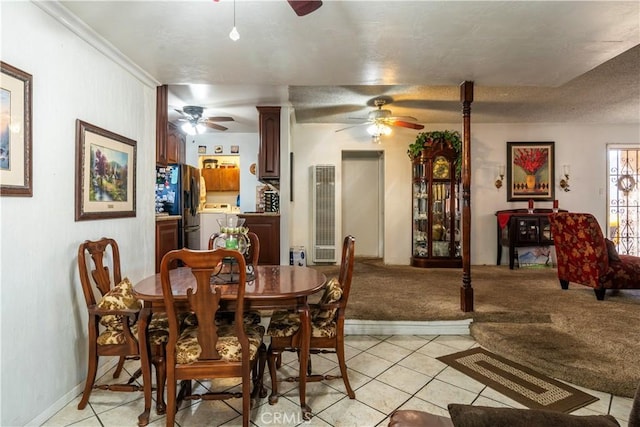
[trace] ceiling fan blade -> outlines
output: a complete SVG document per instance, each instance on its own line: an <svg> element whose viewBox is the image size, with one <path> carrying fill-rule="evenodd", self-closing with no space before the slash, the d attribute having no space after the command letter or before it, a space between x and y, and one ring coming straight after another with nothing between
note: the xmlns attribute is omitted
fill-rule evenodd
<svg viewBox="0 0 640 427"><path fill-rule="evenodd" d="M203 124L207 127L218 130L223 131L227 130L228 128L221 125L215 124L217 123L207 122L205 121L201 123Z"/></svg>
<svg viewBox="0 0 640 427"><path fill-rule="evenodd" d="M187 116L182 110L178 109L173 108L175 109L173 110L177 112L181 115L186 117Z"/></svg>
<svg viewBox="0 0 640 427"><path fill-rule="evenodd" d="M417 121L417 118L410 116L392 116L394 117L389 117L386 119L393 121L399 120L404 121Z"/></svg>
<svg viewBox="0 0 640 427"><path fill-rule="evenodd" d="M334 132L338 132L352 128L362 126L364 126L370 123L362 123L360 124L354 125L345 127L345 128L338 129Z"/></svg>
<svg viewBox="0 0 640 427"><path fill-rule="evenodd" d="M213 122L224 122L233 121L235 120L231 117L225 116L216 116L212 117L208 117L204 119L204 121Z"/></svg>
<svg viewBox="0 0 640 427"><path fill-rule="evenodd" d="M420 124L408 122L400 120L391 120L387 122L389 125L403 127L413 129L420 130L424 128L424 126Z"/></svg>
<svg viewBox="0 0 640 427"><path fill-rule="evenodd" d="M304 16L316 10L322 6L322 1L318 0L287 0L289 4L298 16Z"/></svg>

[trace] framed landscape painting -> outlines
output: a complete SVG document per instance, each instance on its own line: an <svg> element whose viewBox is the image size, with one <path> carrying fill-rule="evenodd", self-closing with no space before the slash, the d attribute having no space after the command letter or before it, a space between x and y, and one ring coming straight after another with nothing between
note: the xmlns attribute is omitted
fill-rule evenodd
<svg viewBox="0 0 640 427"><path fill-rule="evenodd" d="M554 142L507 142L507 201L526 201L530 199L542 201L554 200Z"/></svg>
<svg viewBox="0 0 640 427"><path fill-rule="evenodd" d="M98 219L130 217L136 217L136 141L127 138L77 119L76 124L76 176L75 221Z"/></svg>
<svg viewBox="0 0 640 427"><path fill-rule="evenodd" d="M31 75L0 60L0 196L25 196L29 197L33 196L32 165L32 79Z"/></svg>

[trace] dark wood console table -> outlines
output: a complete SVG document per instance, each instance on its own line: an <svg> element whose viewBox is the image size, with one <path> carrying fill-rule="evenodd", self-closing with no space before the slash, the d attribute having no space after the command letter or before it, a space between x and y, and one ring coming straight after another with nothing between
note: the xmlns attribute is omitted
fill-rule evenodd
<svg viewBox="0 0 640 427"><path fill-rule="evenodd" d="M511 210L502 210L496 212L497 222L497 265L501 265L502 251L503 246L509 246L509 268L513 270L516 257L516 247L541 246L550 246L554 244L548 217L553 211L552 209L534 209L533 213L528 213L528 209L513 209ZM558 210L558 212L568 212L565 210Z"/></svg>

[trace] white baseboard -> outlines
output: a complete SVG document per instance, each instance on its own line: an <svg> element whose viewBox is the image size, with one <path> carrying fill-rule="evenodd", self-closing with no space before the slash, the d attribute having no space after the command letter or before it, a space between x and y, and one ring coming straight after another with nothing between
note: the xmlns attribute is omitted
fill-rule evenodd
<svg viewBox="0 0 640 427"><path fill-rule="evenodd" d="M83 382L77 385L43 412L26 424L26 426L41 426L50 418L65 407L83 391L85 384L84 380ZM111 359L102 364L98 368L96 376L96 380L105 374L117 364L118 360L117 358L109 358Z"/></svg>
<svg viewBox="0 0 640 427"><path fill-rule="evenodd" d="M347 319L345 322L345 335L470 335L470 326L472 319L441 321L387 321L357 320Z"/></svg>

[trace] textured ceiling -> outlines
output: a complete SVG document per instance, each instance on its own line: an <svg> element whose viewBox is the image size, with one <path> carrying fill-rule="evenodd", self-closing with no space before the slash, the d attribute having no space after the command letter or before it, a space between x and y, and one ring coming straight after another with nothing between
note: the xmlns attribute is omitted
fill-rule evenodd
<svg viewBox="0 0 640 427"><path fill-rule="evenodd" d="M170 84L170 105L177 108L192 104L206 106L206 115L232 115L237 122L224 123L232 133L255 130L256 105L292 105L299 123L358 123L354 117L366 117L376 97L385 96L394 115L416 117L420 123L448 123L460 121L459 83L467 79L475 82L472 122L520 122L640 123L640 2L592 1L547 2L529 1L325 1L320 9L302 18L295 15L285 0L236 1L236 25L242 38L233 43L227 36L233 24L233 0L207 1L170 2L143 1L67 1L60 3L160 84Z"/></svg>

